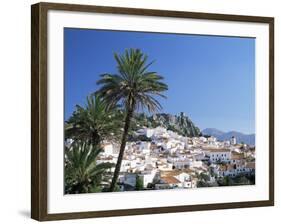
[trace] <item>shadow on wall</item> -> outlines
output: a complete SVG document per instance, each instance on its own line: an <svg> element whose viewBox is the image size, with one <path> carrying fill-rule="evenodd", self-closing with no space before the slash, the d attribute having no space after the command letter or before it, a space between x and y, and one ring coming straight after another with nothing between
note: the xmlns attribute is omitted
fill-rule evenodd
<svg viewBox="0 0 281 224"><path fill-rule="evenodd" d="M31 216L31 215L30 211L26 210L20 210L22 211L18 211L18 215L19 214L24 217L26 218L30 218Z"/></svg>

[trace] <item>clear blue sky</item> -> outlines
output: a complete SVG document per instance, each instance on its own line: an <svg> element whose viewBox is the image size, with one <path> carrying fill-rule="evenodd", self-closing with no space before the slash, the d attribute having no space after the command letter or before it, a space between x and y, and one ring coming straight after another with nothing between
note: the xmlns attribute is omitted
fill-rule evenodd
<svg viewBox="0 0 281 224"><path fill-rule="evenodd" d="M96 82L102 73L116 73L116 64L113 56L114 52L122 53L126 48L138 48L148 55L150 60L156 60L149 70L155 71L163 76L170 89L164 94L169 98L160 100L163 107L163 112L174 114L185 112L200 129L209 128L215 128L225 131L233 130L248 133L255 133L255 39L251 38L224 37L214 36L188 35L109 31L65 28L64 32L65 90L65 120L72 114L76 104L84 105L86 96L98 89Z"/></svg>

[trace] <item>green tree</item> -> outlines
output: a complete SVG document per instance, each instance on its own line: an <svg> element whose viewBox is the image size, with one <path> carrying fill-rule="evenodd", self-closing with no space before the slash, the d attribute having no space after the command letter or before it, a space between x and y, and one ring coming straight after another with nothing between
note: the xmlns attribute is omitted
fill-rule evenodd
<svg viewBox="0 0 281 224"><path fill-rule="evenodd" d="M135 186L136 190L143 190L143 183L144 185L143 180L138 174L136 177L136 188Z"/></svg>
<svg viewBox="0 0 281 224"><path fill-rule="evenodd" d="M65 134L66 138L70 138L74 140L80 140L89 142L97 146L104 138L109 139L117 139L121 133L122 121L122 116L121 112L117 110L117 107L108 108L105 102L101 100L100 96L96 94L87 97L87 102L84 108L78 105L76 106L76 110L68 120L65 125Z"/></svg>
<svg viewBox="0 0 281 224"><path fill-rule="evenodd" d="M197 182L197 187L200 188L205 187L209 187L209 184L204 181L200 180Z"/></svg>
<svg viewBox="0 0 281 224"><path fill-rule="evenodd" d="M228 176L224 176L226 177L221 178L217 181L219 186L231 186L232 184L232 179Z"/></svg>
<svg viewBox="0 0 281 224"><path fill-rule="evenodd" d="M105 178L104 176L110 168L114 167L114 163L101 163L97 164L97 157L102 150L101 148L95 145L76 141L70 147L65 149L65 193L69 194L78 193L85 193L96 192L101 191L101 181Z"/></svg>
<svg viewBox="0 0 281 224"><path fill-rule="evenodd" d="M96 83L102 86L101 87L98 92L108 105L110 107L117 105L119 103L125 108L125 119L122 138L121 139L121 143L120 150L111 185L109 191L113 191L118 178L123 157L131 120L136 110L146 108L150 112L156 111L162 108L160 104L154 96L165 97L161 93L169 88L162 81L163 77L154 72L147 71L152 62L147 64L147 55L145 55L138 49L129 49L131 50L126 50L124 54L113 54L117 63L117 74L105 74L101 75L101 79Z"/></svg>
<svg viewBox="0 0 281 224"><path fill-rule="evenodd" d="M210 176L204 173L200 173L199 176L199 178L200 180L205 182L210 181Z"/></svg>

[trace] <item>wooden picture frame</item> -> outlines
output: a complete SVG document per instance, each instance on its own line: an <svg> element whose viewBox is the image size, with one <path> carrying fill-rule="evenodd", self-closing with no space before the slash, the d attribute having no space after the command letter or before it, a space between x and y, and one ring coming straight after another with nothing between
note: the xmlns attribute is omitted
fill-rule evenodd
<svg viewBox="0 0 281 224"><path fill-rule="evenodd" d="M67 219L73 219L118 216L150 214L178 212L197 211L221 209L272 206L274 205L274 18L268 17L231 15L204 13L145 9L110 7L83 5L48 3L39 3L31 6L31 37L32 41L31 50L31 57L32 61L31 66L31 127L32 140L31 143L31 187L31 218L41 221ZM77 12L115 14L145 16L172 18L188 18L217 21L260 23L269 25L269 109L269 165L268 200L246 201L239 202L206 204L175 206L136 208L111 210L56 213L48 213L48 140L48 133L47 129L48 123L48 101L47 97L48 93L48 57L47 53L48 45L48 21L47 17L49 10L55 10Z"/></svg>

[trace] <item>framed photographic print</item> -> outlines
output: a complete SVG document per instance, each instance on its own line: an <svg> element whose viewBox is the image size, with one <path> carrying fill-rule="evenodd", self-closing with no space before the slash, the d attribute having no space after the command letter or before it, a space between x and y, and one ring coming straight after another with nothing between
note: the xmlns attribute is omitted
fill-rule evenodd
<svg viewBox="0 0 281 224"><path fill-rule="evenodd" d="M146 214L264 206L274 206L274 18L189 12L48 3L32 4L32 67L32 208L31 217L39 221L65 219Z"/></svg>

